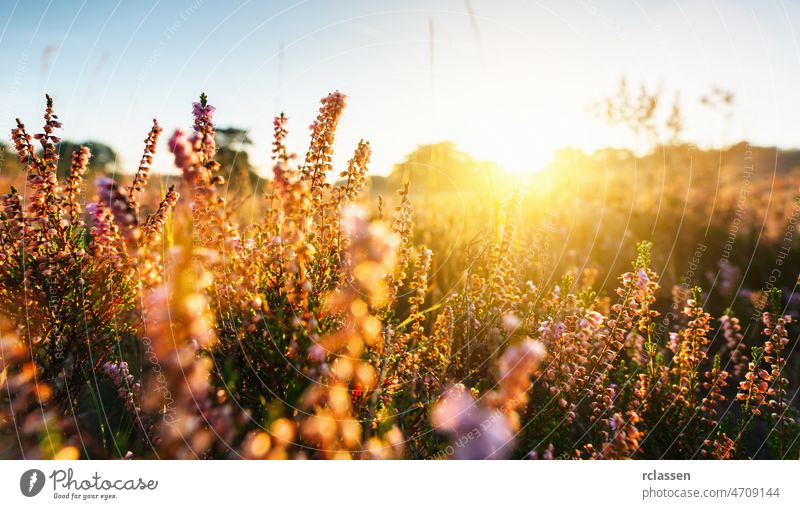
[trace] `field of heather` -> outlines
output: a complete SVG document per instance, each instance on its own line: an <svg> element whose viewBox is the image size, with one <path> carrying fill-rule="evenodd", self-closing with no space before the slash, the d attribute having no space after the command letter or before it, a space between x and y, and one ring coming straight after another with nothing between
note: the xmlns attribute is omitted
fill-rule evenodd
<svg viewBox="0 0 800 509"><path fill-rule="evenodd" d="M146 40L108 45L124 49L107 82L95 81L73 59L89 50L41 43L65 23L45 14L42 36L25 7L0 46L18 67L0 91L10 135L0 148L0 459L562 459L800 459L800 326L800 236L800 153L783 114L753 99L762 91L722 71L731 67L717 49L720 88L702 72L683 80L641 55L636 66L603 68L562 40L563 59L581 63L592 84L527 43L529 32L512 30L514 9L469 1L442 9L350 14L341 21L325 7L311 5L305 21L286 21L302 35L283 34L277 53L252 54L248 20L237 18L236 44L223 41L207 21L222 17L216 5L187 4ZM563 15L606 31L629 16L579 2ZM30 78L29 54L43 46L40 78ZM666 21L663 34L686 60L678 34ZM676 91L657 85L648 77L672 76ZM421 25L421 36L392 33ZM542 25L537 37L560 38ZM409 55L419 57L419 67L404 67ZM781 83L795 83L789 64ZM739 130L738 111L751 123ZM618 46L597 47L611 56Z"/></svg>
<svg viewBox="0 0 800 509"><path fill-rule="evenodd" d="M777 238L761 240L758 247L774 254L775 267L764 288L746 286L739 261L725 255L724 230L716 244L702 232L734 218L743 231L772 216L739 218L737 199L720 200L704 226L707 206L694 208L682 233L667 219L651 227L654 199L630 186L623 166L604 178L622 180L611 196L582 196L557 181L580 177L559 171L540 175L528 191L519 185L488 191L480 180L505 178L496 169L454 190L438 189L418 174L417 162L403 165L383 185L408 178L394 194L377 194L368 173L371 145L362 140L344 169L332 168L335 135L349 99L338 90L323 98L303 157L284 144L289 125L284 114L274 118L273 174L252 197L257 215L231 203L244 192L217 158L215 110L204 94L191 107L192 131L177 130L165 141L157 120L147 136L138 170L130 179L98 176L93 184L84 182L93 153L85 145L60 155L61 121L48 95L40 133L19 121L10 136L23 173L2 200L0 278L2 325L1 449L3 458L364 458L461 459L796 458L800 448L795 399L798 377L793 320L796 258L791 251L797 215L778 215ZM562 189L563 219L537 206L536 194L545 180ZM160 148L170 151L181 178L151 182L152 159ZM685 273L666 251L682 234L691 238ZM570 220L602 230L604 239L576 238ZM660 193L664 200L703 191L689 185ZM617 217L629 207L638 213L622 230ZM671 158L680 158L684 146L657 148ZM454 149L446 144L432 149L443 162ZM417 178L428 186L412 193ZM70 163L60 178L59 160ZM598 208L613 217L596 218Z"/></svg>

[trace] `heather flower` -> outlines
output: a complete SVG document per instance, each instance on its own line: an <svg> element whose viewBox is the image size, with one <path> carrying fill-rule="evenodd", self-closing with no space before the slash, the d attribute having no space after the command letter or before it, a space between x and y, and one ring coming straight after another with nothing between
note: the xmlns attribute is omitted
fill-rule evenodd
<svg viewBox="0 0 800 509"><path fill-rule="evenodd" d="M707 440L705 445L711 449L710 457L714 459L724 460L725 459L733 459L736 453L736 444L734 440L729 437L724 433L720 433L720 435L712 440Z"/></svg>
<svg viewBox="0 0 800 509"><path fill-rule="evenodd" d="M274 134L272 156L273 160L279 163L288 164L289 156L284 142L288 132L287 128L288 118L282 113L278 116L274 117L273 124Z"/></svg>
<svg viewBox="0 0 800 509"><path fill-rule="evenodd" d="M166 195L159 205L158 209L153 215L149 217L143 228L144 233L143 236L144 241L143 244L148 245L158 240L164 228L167 219L171 211L176 205L179 199L180 195L174 190L174 186L171 186Z"/></svg>
<svg viewBox="0 0 800 509"><path fill-rule="evenodd" d="M407 275L406 271L411 260L413 250L411 242L413 234L413 208L409 196L409 187L407 183L397 194L400 203L396 208L396 215L392 222L392 231L398 236L399 244L397 251L397 262L394 270L385 277L387 288L387 296L384 308L384 313L395 302L399 289Z"/></svg>
<svg viewBox="0 0 800 509"><path fill-rule="evenodd" d="M337 127L346 103L346 96L337 90L321 100L321 106L317 119L310 125L311 135L311 140L302 169L302 178L309 182L313 203L316 207L321 204L323 190L329 186L326 180L326 175L332 168L332 159L334 139Z"/></svg>
<svg viewBox="0 0 800 509"><path fill-rule="evenodd" d="M748 359L745 353L747 347L746 346L743 335L741 331L741 326L738 318L732 315L731 310L728 310L719 320L728 351L730 352L730 359L734 366L733 373L737 378L741 378L744 374L747 368Z"/></svg>
<svg viewBox="0 0 800 509"><path fill-rule="evenodd" d="M790 315L776 316L781 310L781 293L779 289L774 289L770 294L772 304L772 308L776 314L765 312L761 315L765 326L763 334L768 338L764 345L764 361L770 364L771 369L769 375L772 382L771 386L767 393L771 398L767 402L771 410L771 418L776 421L779 444L779 457L783 458L785 449L786 424L795 425L794 419L786 415L789 409L786 400L786 388L789 382L784 376L784 370L787 363L783 353L789 342L788 333L786 326L792 323L792 319Z"/></svg>
<svg viewBox="0 0 800 509"><path fill-rule="evenodd" d="M102 207L107 209L113 214L116 225L121 231L124 238L132 240L138 239L139 234L136 208L122 188L120 188L114 180L108 177L101 177L96 180L95 184L98 194L98 202Z"/></svg>
<svg viewBox="0 0 800 509"><path fill-rule="evenodd" d="M695 298L689 299L684 312L689 319L687 327L680 332L680 346L676 355L674 371L678 377L676 391L679 399L686 401L688 407L692 412L696 407L696 403L699 380L698 379L700 365L707 357L708 334L710 330L710 315L704 312L697 302L701 292L698 287L695 291Z"/></svg>
<svg viewBox="0 0 800 509"><path fill-rule="evenodd" d="M720 404L727 399L723 392L724 389L728 384L729 373L721 368L720 356L715 356L711 370L704 373L705 382L701 386L707 391L707 395L703 398L700 409L703 414L703 418L713 430L717 425L717 409Z"/></svg>
<svg viewBox="0 0 800 509"><path fill-rule="evenodd" d="M719 288L722 295L729 296L736 290L736 285L740 275L739 269L731 264L730 260L722 258L718 263L719 275Z"/></svg>
<svg viewBox="0 0 800 509"><path fill-rule="evenodd" d="M498 363L498 389L490 393L486 397L489 405L499 408L506 407L506 411L522 406L528 401L527 393L531 386L530 378L536 371L546 356L545 347L539 342L526 337L524 340L507 348L502 355Z"/></svg>
<svg viewBox="0 0 800 509"><path fill-rule="evenodd" d="M196 130L202 130L203 126L212 122L212 117L216 108L202 102L193 102L192 106L193 106L192 112L195 118L195 123L194 125Z"/></svg>
<svg viewBox="0 0 800 509"><path fill-rule="evenodd" d="M175 161L175 166L182 170L185 179L189 180L194 165L197 164L197 158L192 145L182 130L176 129L168 142L168 146L170 150L174 155Z"/></svg>
<svg viewBox="0 0 800 509"><path fill-rule="evenodd" d="M80 226L82 222L80 216L82 211L79 201L80 189L83 178L86 172L91 153L88 147L80 146L73 154L72 161L66 183L65 196L64 212L71 225L75 225Z"/></svg>
<svg viewBox="0 0 800 509"><path fill-rule="evenodd" d="M616 413L610 418L609 426L612 431L609 437L601 446L599 451L593 454L594 459L631 459L639 449L639 445L644 434L635 426L640 422L640 418L636 412L630 411L624 415L620 413Z"/></svg>
<svg viewBox="0 0 800 509"><path fill-rule="evenodd" d="M768 392L769 384L773 379L771 375L765 370L760 368L764 355L764 349L757 347L752 347L752 360L748 364L748 371L745 375L744 379L739 384L739 391L736 396L736 399L743 402L743 414L761 415L761 411L760 407L766 404L766 396Z"/></svg>
<svg viewBox="0 0 800 509"><path fill-rule="evenodd" d="M192 138L194 148L199 152L203 153L208 160L211 160L216 152L215 132L214 131L212 119L215 108L207 103L207 99L205 94L201 94L199 103L194 101L192 111L194 118L194 134Z"/></svg>
<svg viewBox="0 0 800 509"><path fill-rule="evenodd" d="M133 181L128 188L128 200L137 213L140 207L139 195L144 189L148 182L154 155L155 156L158 139L162 131L156 119L153 119L153 125L145 141L145 148L140 163Z"/></svg>
<svg viewBox="0 0 800 509"><path fill-rule="evenodd" d="M463 386L456 385L446 391L434 406L431 415L431 422L435 429L450 436L452 459L460 460L469 459L507 459L513 445L514 435L512 426L500 410L489 408L477 402Z"/></svg>
<svg viewBox="0 0 800 509"><path fill-rule="evenodd" d="M125 409L129 412L136 425L137 431L146 435L151 431L149 423L144 423L142 410L138 405L141 389L141 385L129 371L128 363L124 361L118 363L110 361L106 361L100 369L112 382L117 389L118 395L124 402Z"/></svg>

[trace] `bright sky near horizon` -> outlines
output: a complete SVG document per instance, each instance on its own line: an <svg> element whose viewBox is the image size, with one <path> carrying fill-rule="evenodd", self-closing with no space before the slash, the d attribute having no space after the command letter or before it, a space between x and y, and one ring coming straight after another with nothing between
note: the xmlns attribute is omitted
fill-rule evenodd
<svg viewBox="0 0 800 509"><path fill-rule="evenodd" d="M0 56L4 65L0 87L0 129L8 133L16 116L32 128L40 125L45 91L54 96L67 140L95 139L109 144L121 154L124 171L136 166L152 116L157 117L168 135L174 128L191 126L191 103L204 90L217 110L217 124L250 129L253 161L264 175L269 167L272 116L283 110L290 117L290 147L302 154L319 97L338 88L350 97L337 141L337 161L348 159L361 136L372 142L374 173L385 173L419 144L449 139L478 158L492 160L513 171L534 170L546 162L553 150L569 145L586 149L632 143L621 129L609 127L586 112L590 103L613 92L623 74L633 84L644 81L671 94L680 89L686 110L686 138L709 147L748 138L753 143L795 147L800 145L797 118L800 108L800 3L778 0L759 1L651 0L506 1L470 0L215 2L208 0L76 1L0 0ZM715 85L736 93L735 114L727 121L704 110L697 101ZM156 169L171 167L163 146Z"/></svg>

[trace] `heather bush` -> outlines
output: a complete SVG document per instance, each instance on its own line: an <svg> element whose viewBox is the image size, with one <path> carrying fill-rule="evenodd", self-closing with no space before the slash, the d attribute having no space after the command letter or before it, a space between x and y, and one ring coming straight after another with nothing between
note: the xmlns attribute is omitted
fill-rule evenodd
<svg viewBox="0 0 800 509"><path fill-rule="evenodd" d="M162 193L148 187L162 130L157 121L145 139L144 155L129 185L99 176L92 201L83 200L84 177L91 154L84 146L73 152L67 177L56 174L60 123L48 96L43 132L32 137L19 120L11 138L26 174L25 188L5 194L0 224L0 385L0 456L48 458L469 459L499 458L584 459L798 457L800 433L794 416L793 321L779 290L770 291L768 308L761 308L762 335L744 329L730 308L716 321L706 308L709 294L689 285L662 287L664 281L653 265L653 243L640 241L614 292L606 292L595 267L565 270L549 261L553 240L529 219L537 206L518 190L499 200L484 195L466 215L482 231L465 241L437 215L447 202L414 207L413 179L385 200L368 192L371 145L362 140L340 173L333 168L334 138L348 98L337 91L323 97L304 157L285 146L289 123L283 113L274 119L273 166L258 216L250 221L229 198L223 165L218 161L214 109L204 94L192 105L192 132L175 131L166 143L182 178ZM143 205L146 194L159 194L154 207Z"/></svg>

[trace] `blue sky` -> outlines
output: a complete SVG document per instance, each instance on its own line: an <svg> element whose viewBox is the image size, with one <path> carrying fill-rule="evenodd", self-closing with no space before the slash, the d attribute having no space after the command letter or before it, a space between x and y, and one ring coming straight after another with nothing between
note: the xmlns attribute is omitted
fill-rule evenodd
<svg viewBox="0 0 800 509"><path fill-rule="evenodd" d="M338 139L337 161L346 161L362 136L373 143L375 173L385 173L416 145L449 138L479 158L494 160L513 170L533 170L545 163L552 150L568 145L591 149L605 145L634 143L622 130L606 126L586 112L590 102L612 92L621 76L660 87L669 95L680 89L686 107L687 138L709 147L746 138L756 143L798 147L797 115L800 110L800 5L787 1L626 0L530 1L451 0L363 1L213 2L209 0L76 1L0 0L0 54L4 68L0 85L0 128L8 133L18 115L31 127L40 125L44 92L52 94L65 127L64 137L75 140L95 139L111 144L122 155L122 170L135 166L152 117L156 115L166 131L190 125L191 102L204 90L217 108L218 125L249 128L255 143L252 158L264 173L267 169L272 116L284 110L290 118L290 144L302 154L318 99L336 88L351 96ZM696 101L715 85L736 93L735 113L728 119L708 113ZM169 170L169 159L163 155L155 160L159 169Z"/></svg>

